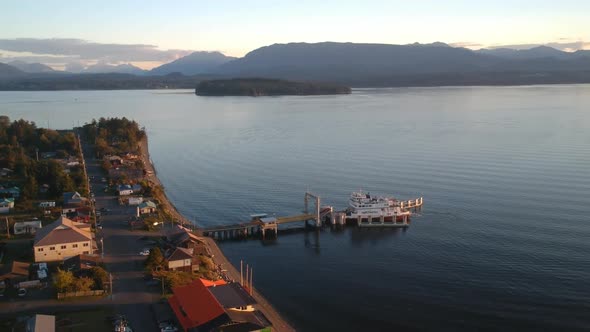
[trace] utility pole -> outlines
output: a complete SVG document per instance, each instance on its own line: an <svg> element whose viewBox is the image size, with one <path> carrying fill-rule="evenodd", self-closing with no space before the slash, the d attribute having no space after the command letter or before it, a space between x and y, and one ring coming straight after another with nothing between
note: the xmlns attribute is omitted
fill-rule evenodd
<svg viewBox="0 0 590 332"><path fill-rule="evenodd" d="M254 294L253 293L253 283L252 279L253 273L253 268L251 268L250 271L250 285L249 289L250 291L250 295Z"/></svg>
<svg viewBox="0 0 590 332"><path fill-rule="evenodd" d="M6 224L7 239L8 238L10 238L10 233L9 224L8 217L5 218Z"/></svg>
<svg viewBox="0 0 590 332"><path fill-rule="evenodd" d="M240 284L243 288L244 283L243 282L243 260L241 260L240 263Z"/></svg>

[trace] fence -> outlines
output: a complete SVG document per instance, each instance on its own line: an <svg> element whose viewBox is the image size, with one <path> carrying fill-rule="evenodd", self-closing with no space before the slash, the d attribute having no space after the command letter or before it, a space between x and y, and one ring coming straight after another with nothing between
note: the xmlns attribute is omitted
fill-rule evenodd
<svg viewBox="0 0 590 332"><path fill-rule="evenodd" d="M94 296L99 296L105 294L105 290L93 290L89 291L81 291L73 292L57 293L57 297L58 299L62 299L72 297Z"/></svg>

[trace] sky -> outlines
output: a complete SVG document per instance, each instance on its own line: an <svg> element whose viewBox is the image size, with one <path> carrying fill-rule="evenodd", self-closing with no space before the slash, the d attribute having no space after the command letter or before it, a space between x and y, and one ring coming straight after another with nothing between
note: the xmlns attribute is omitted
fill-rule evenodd
<svg viewBox="0 0 590 332"><path fill-rule="evenodd" d="M328 41L397 44L441 42L474 49L507 46L518 48L527 48L543 44L570 51L590 48L590 0L562 0L558 1L532 0L418 0L310 1L306 0L278 1L221 0L193 1L79 1L56 0L50 1L0 0L0 63L18 59L28 62L43 62L62 69L99 64L131 63L144 68L150 68L196 51L219 51L227 55L240 57L259 47L276 43Z"/></svg>

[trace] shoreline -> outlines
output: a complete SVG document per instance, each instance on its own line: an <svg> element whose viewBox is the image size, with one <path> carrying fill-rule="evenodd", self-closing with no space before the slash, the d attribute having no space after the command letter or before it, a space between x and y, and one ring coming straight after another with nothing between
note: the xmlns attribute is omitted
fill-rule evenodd
<svg viewBox="0 0 590 332"><path fill-rule="evenodd" d="M161 202L174 218L179 220L183 223L195 226L194 232L206 245L208 251L211 255L215 264L227 270L226 274L232 279L236 281L240 279L239 270L227 259L213 238L203 236L201 230L187 218L183 216L171 202L167 196L165 190L156 174L155 167L152 163L149 152L148 138L146 132L146 136L139 143L140 151L144 166L149 173L148 181L153 184L159 185L163 190L163 202ZM253 286L253 297L257 302L256 308L262 312L271 323L273 331L283 331L287 332L295 330L282 316L263 295L259 293L257 289Z"/></svg>

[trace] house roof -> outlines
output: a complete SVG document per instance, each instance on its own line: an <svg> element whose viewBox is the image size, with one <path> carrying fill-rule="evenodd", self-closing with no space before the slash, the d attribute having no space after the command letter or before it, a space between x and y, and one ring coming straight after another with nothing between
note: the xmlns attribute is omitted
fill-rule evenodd
<svg viewBox="0 0 590 332"><path fill-rule="evenodd" d="M58 220L38 230L35 235L34 246L43 246L86 241L93 239L90 231L82 228L88 228L86 227L81 227L82 225L71 220L63 216L61 216Z"/></svg>
<svg viewBox="0 0 590 332"><path fill-rule="evenodd" d="M81 254L69 258L64 260L64 266L67 268L74 268L78 270L87 269L91 268L98 265L101 260L99 256Z"/></svg>
<svg viewBox="0 0 590 332"><path fill-rule="evenodd" d="M216 286L209 287L210 292L214 295L218 302L225 308L233 308L244 307L249 305L256 304L255 299L245 291L243 287L238 283L229 283L224 285Z"/></svg>
<svg viewBox="0 0 590 332"><path fill-rule="evenodd" d="M151 201L143 201L139 206L140 209L147 208L155 208L157 207L155 203Z"/></svg>
<svg viewBox="0 0 590 332"><path fill-rule="evenodd" d="M228 283L226 281L222 279L214 281L206 279L200 278L199 280L207 287L224 285Z"/></svg>
<svg viewBox="0 0 590 332"><path fill-rule="evenodd" d="M127 184L123 185L119 185L117 188L118 191L128 190L132 190L132 186Z"/></svg>
<svg viewBox="0 0 590 332"><path fill-rule="evenodd" d="M42 224L41 220L33 220L31 221L23 221L15 222L14 226L34 226L40 228L42 228Z"/></svg>
<svg viewBox="0 0 590 332"><path fill-rule="evenodd" d="M55 320L55 316L50 315L46 315L36 314L34 317L30 318L30 323L26 325L30 325L31 329L26 331L37 332L54 332L56 323Z"/></svg>
<svg viewBox="0 0 590 332"><path fill-rule="evenodd" d="M0 274L0 280L16 278L20 277L24 277L28 278L29 274L29 269L30 263L14 261L10 264L5 266Z"/></svg>
<svg viewBox="0 0 590 332"><path fill-rule="evenodd" d="M187 259L192 259L193 256L191 250L184 248L178 247L172 252L168 258L168 261L175 261Z"/></svg>
<svg viewBox="0 0 590 332"><path fill-rule="evenodd" d="M13 198L0 198L0 204L5 203L12 203L16 200Z"/></svg>
<svg viewBox="0 0 590 332"><path fill-rule="evenodd" d="M222 306L204 284L199 280L195 280L189 285L173 288L173 296L169 299L169 303L173 310L178 320L185 330L204 325L226 314Z"/></svg>

